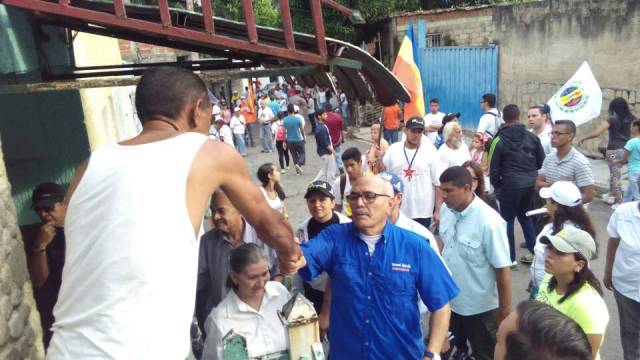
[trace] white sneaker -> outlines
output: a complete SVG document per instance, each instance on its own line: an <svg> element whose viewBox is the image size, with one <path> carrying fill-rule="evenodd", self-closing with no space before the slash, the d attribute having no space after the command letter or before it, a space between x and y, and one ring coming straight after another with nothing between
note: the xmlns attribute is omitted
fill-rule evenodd
<svg viewBox="0 0 640 360"><path fill-rule="evenodd" d="M616 210L617 208L620 204L613 204L611 207L612 210Z"/></svg>
<svg viewBox="0 0 640 360"><path fill-rule="evenodd" d="M608 194L603 194L601 198L602 198L603 202L604 202L610 205L615 204L615 198L609 194L607 193Z"/></svg>

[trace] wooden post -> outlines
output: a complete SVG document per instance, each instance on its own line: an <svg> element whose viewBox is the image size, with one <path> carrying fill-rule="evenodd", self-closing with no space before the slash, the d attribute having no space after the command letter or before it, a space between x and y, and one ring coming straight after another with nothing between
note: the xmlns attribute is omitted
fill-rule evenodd
<svg viewBox="0 0 640 360"><path fill-rule="evenodd" d="M291 16L289 2L288 0L279 0L280 9L282 17L283 29L284 35L285 45L287 49L295 50L295 44L293 34L293 29Z"/></svg>
<svg viewBox="0 0 640 360"><path fill-rule="evenodd" d="M321 0L310 0L312 19L314 24L314 28L316 37L317 46L319 55L326 59L327 53L327 48L326 44L324 24L322 15Z"/></svg>
<svg viewBox="0 0 640 360"><path fill-rule="evenodd" d="M242 0L242 3L245 21L246 27L247 29L248 39L250 43L257 44L258 40L257 30L256 26L254 13L252 4L252 0Z"/></svg>

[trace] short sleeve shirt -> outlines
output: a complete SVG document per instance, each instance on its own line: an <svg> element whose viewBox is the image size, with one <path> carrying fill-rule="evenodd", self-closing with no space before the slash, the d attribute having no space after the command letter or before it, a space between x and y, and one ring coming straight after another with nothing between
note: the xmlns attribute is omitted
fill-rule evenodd
<svg viewBox="0 0 640 360"><path fill-rule="evenodd" d="M425 126L436 125L442 125L442 121L445 115L444 113L440 112L439 112L435 114L431 113L424 114ZM438 132L434 131L435 132L428 132L427 136L431 142L435 144L435 143L437 139Z"/></svg>
<svg viewBox="0 0 640 360"><path fill-rule="evenodd" d="M506 230L506 223L498 213L477 196L462 212L448 208L444 203L441 210L440 229L441 238L444 244L443 257L461 291L460 295L451 302L452 311L460 315L467 316L474 315L498 308L498 296L495 270L511 266L511 262Z"/></svg>
<svg viewBox="0 0 640 360"><path fill-rule="evenodd" d="M552 152L545 157L540 173L544 175L546 181L552 183L559 181L572 181L576 186L581 187L592 185L596 182L589 162L585 156L572 147L569 153L561 160L558 157L557 152Z"/></svg>
<svg viewBox="0 0 640 360"><path fill-rule="evenodd" d="M303 120L297 116L293 115L289 115L284 118L283 125L285 126L286 130L287 137L287 141L294 142L298 142L303 140L303 137L301 133L300 127L303 126Z"/></svg>
<svg viewBox="0 0 640 360"><path fill-rule="evenodd" d="M636 174L640 174L640 138L636 137L631 139L625 144L624 148L629 152L628 163L628 167L629 173Z"/></svg>
<svg viewBox="0 0 640 360"><path fill-rule="evenodd" d="M630 202L619 205L611 217L607 227L607 231L610 237L620 239L619 245L616 251L614 259L612 275L613 284L616 290L626 297L640 303L640 215L639 202L635 202Z"/></svg>
<svg viewBox="0 0 640 360"><path fill-rule="evenodd" d="M558 301L564 296L557 293L555 289L549 290L548 285L552 277L551 275L546 275L540 286L536 300L547 304L558 310L576 322L586 334L604 334L609 320L609 313L603 298L586 282L582 288L561 303Z"/></svg>
<svg viewBox="0 0 640 360"><path fill-rule="evenodd" d="M383 115L384 122L384 129L391 130L395 130L399 129L399 119L401 110L399 104L393 104L395 105L384 107L384 117Z"/></svg>
<svg viewBox="0 0 640 360"><path fill-rule="evenodd" d="M387 171L400 177L403 182L404 188L404 194L401 207L401 211L410 218L432 218L435 202L435 187L440 185L439 180L443 167L440 162L438 153L433 144L424 138L418 149L405 149L405 142L398 142L391 145L383 157L384 166Z"/></svg>
<svg viewBox="0 0 640 360"><path fill-rule="evenodd" d="M353 223L330 225L310 241L300 245L308 264L298 272L305 281L310 281L324 271L328 273L332 281L331 319L329 333L332 353L339 354L340 358L363 359L422 359L424 344L421 333L417 303L418 293L431 312L440 309L458 294L459 290L441 261L423 238L413 232L401 229L390 223L386 224L372 254Z"/></svg>

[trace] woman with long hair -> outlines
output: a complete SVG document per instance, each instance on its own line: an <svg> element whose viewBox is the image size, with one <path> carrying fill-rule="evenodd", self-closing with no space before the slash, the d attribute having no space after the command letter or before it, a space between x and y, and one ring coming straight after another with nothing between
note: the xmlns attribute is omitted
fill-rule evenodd
<svg viewBox="0 0 640 360"><path fill-rule="evenodd" d="M558 181L550 187L540 189L540 198L546 199L547 219L547 223L538 234L534 248L534 257L530 269L531 275L530 298L535 299L542 280L547 274L545 271L545 253L546 245L542 244L540 240L543 236L554 235L566 228L577 228L586 231L595 239L595 230L592 222L588 214L582 205L580 191L576 185L571 182L565 181Z"/></svg>
<svg viewBox="0 0 640 360"><path fill-rule="evenodd" d="M258 168L257 173L257 177L261 184L261 190L271 208L283 214L286 218L288 217L284 202L286 195L282 186L280 183L280 173L273 163L265 163Z"/></svg>
<svg viewBox="0 0 640 360"><path fill-rule="evenodd" d="M499 208L496 199L493 195L489 194L486 187L489 183L485 183L485 179L482 167L480 164L474 161L466 161L461 165L468 170L471 176L472 180L472 191L481 199L499 213Z"/></svg>
<svg viewBox="0 0 640 360"><path fill-rule="evenodd" d="M624 147L626 143L630 138L630 133L631 125L637 118L631 113L628 103L622 98L619 97L612 100L608 108L609 116L608 120L602 123L599 127L579 141L579 146L586 140L600 137L607 129L609 135L606 153L610 173L609 186L609 193L603 195L603 200L609 203L613 203L615 207L622 202L621 171L623 165L619 160L623 158L624 154Z"/></svg>

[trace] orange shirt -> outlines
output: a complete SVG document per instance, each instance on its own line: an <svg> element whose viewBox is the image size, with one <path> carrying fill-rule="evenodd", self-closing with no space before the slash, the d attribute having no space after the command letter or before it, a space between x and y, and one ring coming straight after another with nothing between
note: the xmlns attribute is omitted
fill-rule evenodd
<svg viewBox="0 0 640 360"><path fill-rule="evenodd" d="M240 106L241 112L244 116L247 124L252 123L256 121L256 115L255 113L251 111L251 109L246 101L242 101Z"/></svg>
<svg viewBox="0 0 640 360"><path fill-rule="evenodd" d="M399 129L399 122L401 111L400 106L397 104L390 106L384 108L383 118L384 120L384 128L388 130L394 130Z"/></svg>

